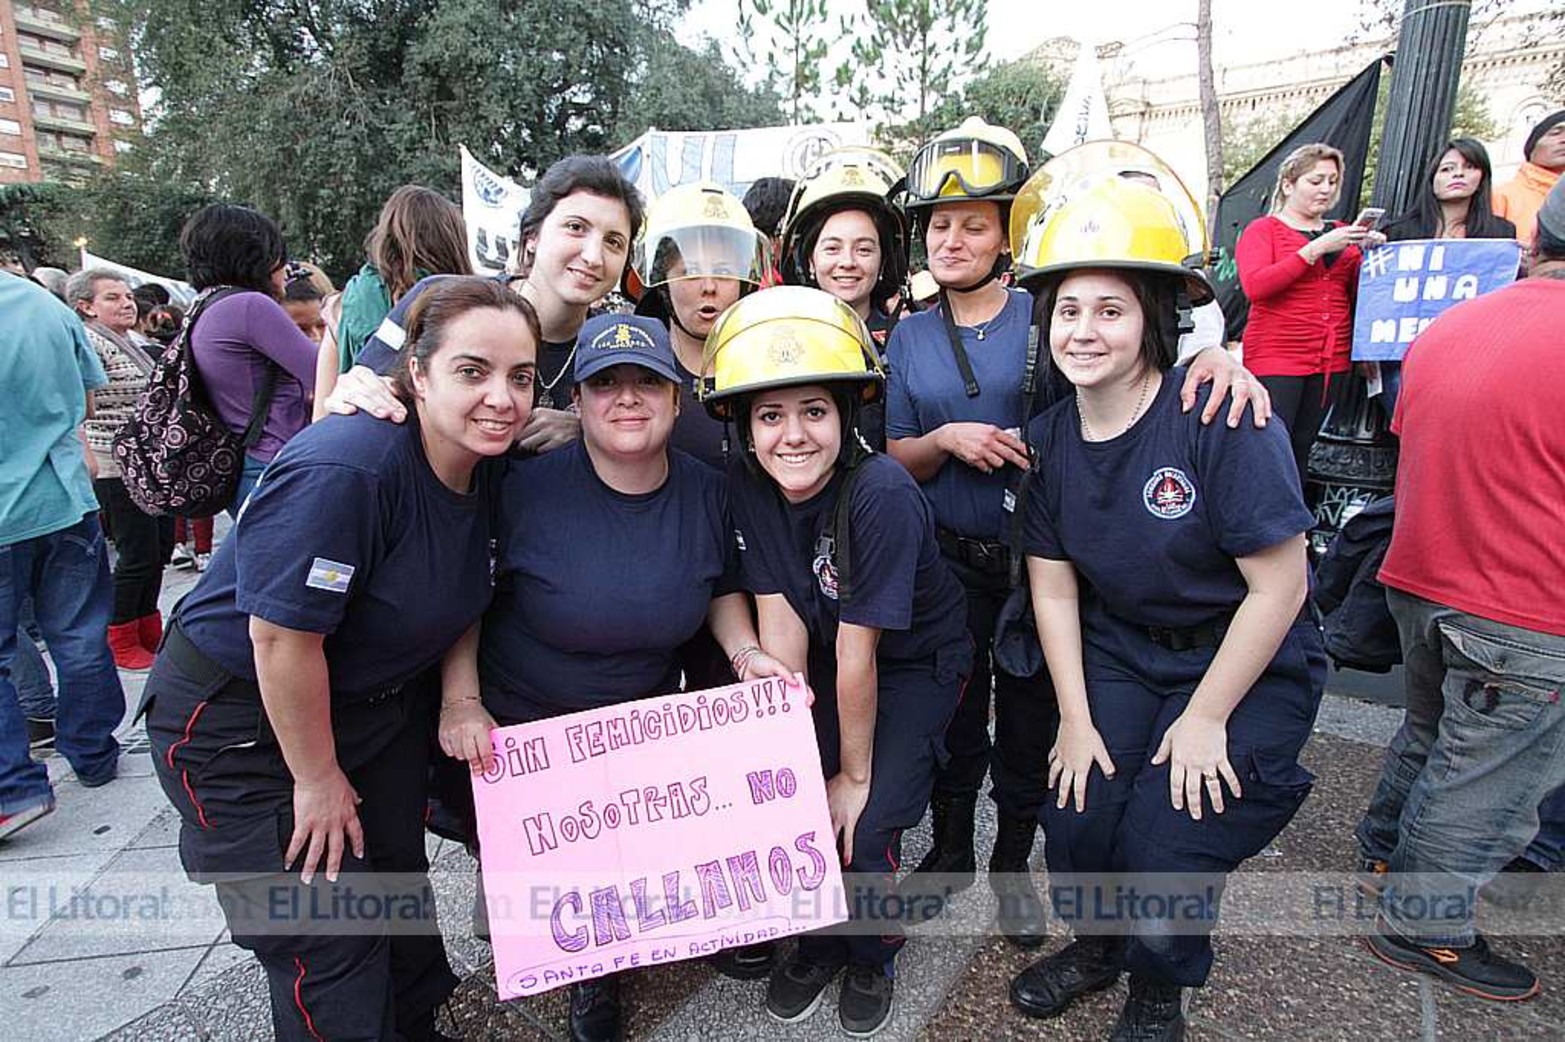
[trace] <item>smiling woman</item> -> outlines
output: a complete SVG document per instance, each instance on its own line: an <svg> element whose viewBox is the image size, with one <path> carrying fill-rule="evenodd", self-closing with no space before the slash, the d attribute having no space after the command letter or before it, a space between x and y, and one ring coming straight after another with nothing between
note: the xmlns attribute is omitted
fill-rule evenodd
<svg viewBox="0 0 1565 1042"><path fill-rule="evenodd" d="M680 373L665 328L650 318L607 314L587 321L574 344L572 401L580 416L580 438L559 450L517 462L501 488L495 602L483 619L481 642L476 631L455 650L446 665L440 726L441 747L479 772L494 763L490 729L665 694L681 688L680 648L706 623L740 679L784 675L783 668L761 653L745 596L738 591L725 486L720 473L668 445L679 403ZM617 981L612 977L572 985L570 1014L572 1038L617 1038L621 1014ZM540 799L565 796L543 790Z"/></svg>
<svg viewBox="0 0 1565 1042"><path fill-rule="evenodd" d="M329 416L290 441L272 463L195 589L181 602L145 688L147 728L161 787L182 818L180 849L185 870L197 881L214 881L235 943L256 953L281 1001L272 1006L275 1036L435 1039L434 1011L457 985L433 923L389 935L361 922L350 932L326 921L355 889L332 890L339 878L397 880L377 892L390 904L428 911L423 820L431 721L437 695L433 666L474 625L490 599L494 505L503 454L530 413L540 329L531 306L492 281L463 277L423 295L411 313L399 384L413 420L398 426L365 416Z"/></svg>

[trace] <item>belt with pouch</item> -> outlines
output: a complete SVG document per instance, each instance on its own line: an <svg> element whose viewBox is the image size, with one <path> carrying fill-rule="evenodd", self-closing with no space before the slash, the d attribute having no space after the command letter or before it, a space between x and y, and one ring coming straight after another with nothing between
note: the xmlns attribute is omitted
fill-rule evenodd
<svg viewBox="0 0 1565 1042"><path fill-rule="evenodd" d="M257 700L261 699L258 682L232 674L193 643L175 620L166 630L160 653L189 678L204 685L222 683L229 690L253 695ZM402 692L411 678L405 678L392 683L363 691L346 692L333 689L330 695L333 707L372 707L385 703Z"/></svg>
<svg viewBox="0 0 1565 1042"><path fill-rule="evenodd" d="M962 536L943 528L936 527L937 543L942 554L973 570L986 575L1004 575L1008 572L1010 561L1010 549L1004 542L980 540Z"/></svg>

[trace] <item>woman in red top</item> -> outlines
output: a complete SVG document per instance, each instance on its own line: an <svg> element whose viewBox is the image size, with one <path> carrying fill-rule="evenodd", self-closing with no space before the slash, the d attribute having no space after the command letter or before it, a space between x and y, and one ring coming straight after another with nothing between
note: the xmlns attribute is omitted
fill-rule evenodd
<svg viewBox="0 0 1565 1042"><path fill-rule="evenodd" d="M1339 202L1343 154L1326 144L1309 144L1296 149L1282 163L1269 214L1250 223L1238 240L1236 256L1240 282L1252 308L1244 336L1244 363L1270 391L1274 413L1287 424L1302 483L1310 450L1323 417L1328 377L1350 369L1352 308L1361 260L1360 244L1385 239L1366 228L1325 220L1325 214Z"/></svg>

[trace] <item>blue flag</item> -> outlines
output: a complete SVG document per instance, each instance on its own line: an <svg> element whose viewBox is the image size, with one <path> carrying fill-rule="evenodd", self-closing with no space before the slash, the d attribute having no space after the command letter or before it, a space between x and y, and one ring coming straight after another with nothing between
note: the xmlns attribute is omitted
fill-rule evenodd
<svg viewBox="0 0 1565 1042"><path fill-rule="evenodd" d="M1412 342L1433 320L1450 307L1514 282L1520 258L1520 244L1510 239L1402 240L1367 251L1361 266L1354 320L1352 359L1356 361L1401 361Z"/></svg>

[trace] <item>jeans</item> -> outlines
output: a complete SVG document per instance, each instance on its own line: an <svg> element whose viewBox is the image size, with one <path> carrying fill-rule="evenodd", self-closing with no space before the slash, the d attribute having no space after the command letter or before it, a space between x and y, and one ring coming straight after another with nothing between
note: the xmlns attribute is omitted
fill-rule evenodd
<svg viewBox="0 0 1565 1042"><path fill-rule="evenodd" d="M38 623L57 671L56 747L83 780L106 780L116 772L119 748L113 733L125 715L125 698L106 637L111 610L112 592L105 544L94 513L66 529L0 547L0 814L31 808L52 793L45 767L30 760L25 722L12 679L22 602L31 596Z"/></svg>
<svg viewBox="0 0 1565 1042"><path fill-rule="evenodd" d="M267 463L246 454L239 483L232 505L226 511L232 520L237 521L245 502L259 481Z"/></svg>
<svg viewBox="0 0 1565 1042"><path fill-rule="evenodd" d="M31 719L53 719L55 712L55 697L50 675L36 643L36 621L31 598L24 598L19 613L20 622L17 634L17 651L11 665L11 677L23 715Z"/></svg>
<svg viewBox="0 0 1565 1042"><path fill-rule="evenodd" d="M1356 835L1367 856L1387 858L1391 872L1381 907L1395 930L1424 944L1463 947L1474 942L1473 909L1475 891L1526 849L1538 831L1540 803L1565 781L1565 711L1560 698L1565 681L1565 637L1535 632L1478 617L1389 588L1388 601L1399 627L1404 650L1407 697L1406 717L1387 754L1380 781Z"/></svg>

